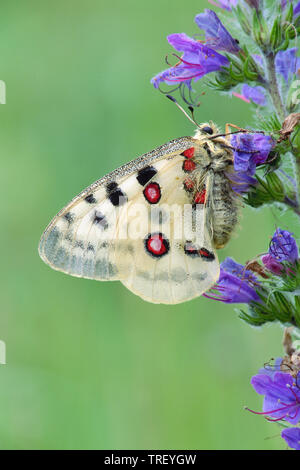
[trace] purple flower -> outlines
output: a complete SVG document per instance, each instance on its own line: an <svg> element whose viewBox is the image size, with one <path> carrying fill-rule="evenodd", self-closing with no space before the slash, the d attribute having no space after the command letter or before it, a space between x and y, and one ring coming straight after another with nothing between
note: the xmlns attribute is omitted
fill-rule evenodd
<svg viewBox="0 0 300 470"><path fill-rule="evenodd" d="M231 7L235 7L237 5L238 1L239 0L207 0L213 5L219 7L228 11L231 11Z"/></svg>
<svg viewBox="0 0 300 470"><path fill-rule="evenodd" d="M272 238L269 249L269 253L276 261L281 262L286 261L292 263L294 263L299 257L297 244L294 238L290 232L278 228L275 232Z"/></svg>
<svg viewBox="0 0 300 470"><path fill-rule="evenodd" d="M242 133L231 136L231 144L234 149L234 169L238 172L246 172L250 176L254 176L257 165L265 163L272 148L275 144L275 141L269 136L263 134L253 133Z"/></svg>
<svg viewBox="0 0 300 470"><path fill-rule="evenodd" d="M266 268L271 272L276 275L280 275L281 274L283 270L283 266L278 262L276 260L272 255L269 254L262 257L262 261Z"/></svg>
<svg viewBox="0 0 300 470"><path fill-rule="evenodd" d="M300 1L294 6L293 11L295 19L298 15L299 17L300 11Z"/></svg>
<svg viewBox="0 0 300 470"><path fill-rule="evenodd" d="M286 83L288 82L290 76L297 73L297 72L300 67L300 59L297 55L297 48L291 48L284 51L279 51L275 58L275 65L277 74L281 74L283 76Z"/></svg>
<svg viewBox="0 0 300 470"><path fill-rule="evenodd" d="M228 66L229 62L227 58L219 54L215 51L182 33L179 34L173 34L168 36L169 43L177 50L183 52L183 57L178 57L179 61L176 65L156 75L151 81L155 88L158 88L160 83L164 82L169 85L179 84L183 82L190 87L192 78L196 81L208 73L216 71L224 66Z"/></svg>
<svg viewBox="0 0 300 470"><path fill-rule="evenodd" d="M205 31L205 37L206 45L216 50L224 51L232 53L238 53L240 49L237 42L229 33L225 28L215 12L207 8L204 13L199 14L195 17L195 21L198 27Z"/></svg>
<svg viewBox="0 0 300 470"><path fill-rule="evenodd" d="M249 303L253 301L259 302L260 298L256 291L252 286L254 285L259 288L259 283L255 275L251 271L246 270L244 266L236 262L230 258L226 258L226 260L221 263L220 275L218 283L211 289L211 295L203 294L205 297L227 303Z"/></svg>
<svg viewBox="0 0 300 470"><path fill-rule="evenodd" d="M270 376L264 373L253 376L250 383L258 394L264 395L263 412L255 412L252 410L248 410L256 414L266 415L269 421L278 421L284 419L292 424L297 424L300 419L300 389L297 383L297 379L294 379L291 374L284 372L276 372ZM300 378L300 373L298 373L298 381Z"/></svg>
<svg viewBox="0 0 300 470"><path fill-rule="evenodd" d="M250 100L256 104L261 106L265 106L267 102L266 97L264 90L264 88L260 86L252 87L247 84L244 84L242 88L242 94L246 99Z"/></svg>
<svg viewBox="0 0 300 470"><path fill-rule="evenodd" d="M263 368L259 370L259 374L261 375L262 374L266 375L272 378L273 379L276 372L279 371L280 371L280 367L283 360L281 357L277 357L273 366L269 365L267 365Z"/></svg>
<svg viewBox="0 0 300 470"><path fill-rule="evenodd" d="M247 192L252 185L252 187L256 185L257 185L258 181L254 178L251 176L246 173L248 172L235 172L231 173L226 174L231 181L231 186L233 190L234 191L240 194L243 193Z"/></svg>
<svg viewBox="0 0 300 470"><path fill-rule="evenodd" d="M286 441L289 447L293 449L300 450L300 427L295 427L297 428L288 428L284 429L281 433L281 437Z"/></svg>

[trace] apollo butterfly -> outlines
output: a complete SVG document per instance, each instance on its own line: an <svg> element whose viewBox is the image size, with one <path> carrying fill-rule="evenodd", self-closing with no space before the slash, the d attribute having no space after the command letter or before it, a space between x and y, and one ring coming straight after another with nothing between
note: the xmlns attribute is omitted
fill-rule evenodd
<svg viewBox="0 0 300 470"><path fill-rule="evenodd" d="M219 264L216 251L227 243L237 222L239 199L232 188L230 174L233 170L232 151L213 123L206 123L199 126L194 137L184 137L173 140L111 172L84 190L59 212L43 233L39 247L40 257L54 269L79 277L100 280L119 280L130 290L145 300L155 303L175 304L195 298L212 287L219 278Z"/></svg>

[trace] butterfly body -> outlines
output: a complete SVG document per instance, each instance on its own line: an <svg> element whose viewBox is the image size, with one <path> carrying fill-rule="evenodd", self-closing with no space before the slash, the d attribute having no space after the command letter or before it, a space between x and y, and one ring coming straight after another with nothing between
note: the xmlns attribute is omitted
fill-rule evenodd
<svg viewBox="0 0 300 470"><path fill-rule="evenodd" d="M51 222L42 236L39 248L41 258L53 268L78 277L101 280L119 280L134 293L153 303L178 303L194 298L213 286L219 275L219 265L215 250L226 244L237 221L238 200L231 187L232 153L221 136L213 140L208 137L219 134L217 128L212 123L202 125L195 136L176 139L122 166L90 186L72 200Z"/></svg>

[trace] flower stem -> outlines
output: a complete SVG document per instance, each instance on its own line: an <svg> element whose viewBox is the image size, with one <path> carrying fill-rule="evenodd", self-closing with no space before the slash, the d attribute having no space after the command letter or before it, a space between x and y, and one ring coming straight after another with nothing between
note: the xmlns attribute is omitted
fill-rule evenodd
<svg viewBox="0 0 300 470"><path fill-rule="evenodd" d="M276 75L275 60L275 56L274 52L269 52L265 54L268 73L268 81L266 87L271 97L273 104L274 109L278 117L280 122L283 123L288 114L282 101L279 89ZM285 203L293 209L296 214L300 217L300 148L294 148L292 154L295 168L296 190L296 200L292 205L290 199L286 197Z"/></svg>
<svg viewBox="0 0 300 470"><path fill-rule="evenodd" d="M300 208L300 156L299 152L293 152L294 159L293 157L295 168L295 174L297 193L296 197L297 199L298 207L298 211L295 212L300 216L300 211L299 206Z"/></svg>
<svg viewBox="0 0 300 470"><path fill-rule="evenodd" d="M283 122L286 116L286 111L282 101L279 89L276 75L275 62L275 55L272 51L265 55L266 59L268 74L268 81L267 88L272 99L273 105L277 115L280 121Z"/></svg>

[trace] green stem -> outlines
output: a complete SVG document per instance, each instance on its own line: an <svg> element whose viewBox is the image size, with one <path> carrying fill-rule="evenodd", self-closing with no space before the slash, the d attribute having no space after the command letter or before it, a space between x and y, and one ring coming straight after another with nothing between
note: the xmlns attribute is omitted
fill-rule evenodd
<svg viewBox="0 0 300 470"><path fill-rule="evenodd" d="M278 117L281 125L288 114L282 101L279 89L276 75L275 60L275 56L274 52L269 52L265 54L268 73L268 81L265 86L269 93L271 97L273 104L274 110ZM298 148L294 148L292 152L295 169L296 191L296 203L293 208L288 199L284 202L293 209L296 214L300 217L300 152Z"/></svg>
<svg viewBox="0 0 300 470"><path fill-rule="evenodd" d="M300 206L300 155L293 152L295 169L295 176L297 192L297 196L296 194L297 199L298 207ZM300 215L300 211L299 210L298 215Z"/></svg>
<svg viewBox="0 0 300 470"><path fill-rule="evenodd" d="M274 109L280 121L283 122L286 116L286 111L283 103L281 97L279 90L276 74L275 63L275 55L272 51L265 55L266 59L268 74L268 81L267 88L271 97L273 103Z"/></svg>

